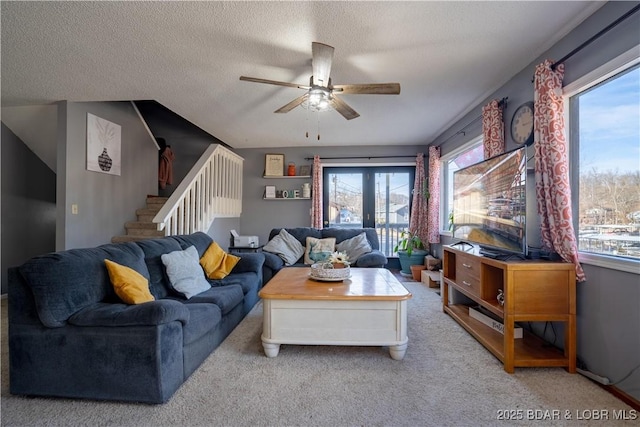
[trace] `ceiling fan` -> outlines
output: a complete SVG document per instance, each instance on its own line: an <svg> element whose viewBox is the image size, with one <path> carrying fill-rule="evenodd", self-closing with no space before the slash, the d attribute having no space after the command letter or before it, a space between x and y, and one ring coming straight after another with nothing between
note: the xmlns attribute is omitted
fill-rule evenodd
<svg viewBox="0 0 640 427"><path fill-rule="evenodd" d="M349 120L359 117L358 113L340 98L336 94L379 94L396 95L400 93L400 83L343 84L339 85L332 85L330 74L334 50L332 46L317 42L312 42L312 74L309 85L305 85L244 76L240 76L240 80L303 89L307 92L275 111L275 113L286 113L300 105L314 111L323 111L331 107L340 113L345 119Z"/></svg>

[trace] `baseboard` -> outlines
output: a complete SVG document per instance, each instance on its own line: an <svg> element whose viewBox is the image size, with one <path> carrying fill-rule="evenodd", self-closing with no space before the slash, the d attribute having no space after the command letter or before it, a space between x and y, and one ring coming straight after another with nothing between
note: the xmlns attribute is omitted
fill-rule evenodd
<svg viewBox="0 0 640 427"><path fill-rule="evenodd" d="M593 382L619 399L630 406L637 411L640 411L640 401L617 387L613 385L603 385L595 381Z"/></svg>

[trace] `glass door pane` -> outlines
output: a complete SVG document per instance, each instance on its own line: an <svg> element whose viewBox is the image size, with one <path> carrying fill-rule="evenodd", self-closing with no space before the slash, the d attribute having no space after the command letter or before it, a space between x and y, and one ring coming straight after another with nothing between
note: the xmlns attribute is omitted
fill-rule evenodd
<svg viewBox="0 0 640 427"><path fill-rule="evenodd" d="M415 167L328 167L323 169L324 196L324 227L359 228L375 228L378 235L381 251L388 257L398 256L393 251L401 232L408 228L412 190L415 173Z"/></svg>
<svg viewBox="0 0 640 427"><path fill-rule="evenodd" d="M325 213L324 218L325 227L359 228L363 227L363 173L350 171L348 172L330 172L324 176L325 183L324 206Z"/></svg>
<svg viewBox="0 0 640 427"><path fill-rule="evenodd" d="M411 189L413 182L413 173L408 172L399 172L388 171L374 173L375 199L375 225L380 242L380 250L387 256L397 256L393 249L397 242L402 231L408 229L411 197Z"/></svg>

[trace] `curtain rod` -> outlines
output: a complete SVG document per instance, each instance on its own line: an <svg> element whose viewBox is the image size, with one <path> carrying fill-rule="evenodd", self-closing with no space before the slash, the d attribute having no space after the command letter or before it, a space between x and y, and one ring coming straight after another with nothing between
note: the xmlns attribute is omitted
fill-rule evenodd
<svg viewBox="0 0 640 427"><path fill-rule="evenodd" d="M417 155L405 155L403 156L363 156L329 157L321 157L320 160L336 160L357 159L375 159L398 158L415 158ZM305 157L304 160L313 160L313 157Z"/></svg>
<svg viewBox="0 0 640 427"><path fill-rule="evenodd" d="M552 64L550 69L555 70L557 66L563 63L570 58L590 44L618 25L639 10L640 10L640 3L616 20L599 32L577 47L560 59Z"/></svg>
<svg viewBox="0 0 640 427"><path fill-rule="evenodd" d="M461 128L460 130L449 137L435 147L439 147L453 138L461 134L466 135L465 131L463 130L467 128L478 121L482 119L482 114L481 114L466 125ZM501 107L506 108L508 97L504 97L498 102L498 106Z"/></svg>
<svg viewBox="0 0 640 427"><path fill-rule="evenodd" d="M618 25L639 10L640 10L640 4L638 4L606 27L571 51L563 57L551 65L551 69L555 71L558 66L563 63L576 54L585 48L590 44ZM533 84L535 81L535 74L531 80Z"/></svg>

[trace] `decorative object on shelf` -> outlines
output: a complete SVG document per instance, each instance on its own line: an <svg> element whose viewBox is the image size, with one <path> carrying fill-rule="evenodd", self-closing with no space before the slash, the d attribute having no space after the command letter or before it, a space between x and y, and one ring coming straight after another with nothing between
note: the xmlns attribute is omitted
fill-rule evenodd
<svg viewBox="0 0 640 427"><path fill-rule="evenodd" d="M276 198L276 187L272 185L269 185L265 186L265 198Z"/></svg>
<svg viewBox="0 0 640 427"><path fill-rule="evenodd" d="M311 194L311 190L310 185L309 183L304 183L302 186L302 197L305 198L310 198Z"/></svg>
<svg viewBox="0 0 640 427"><path fill-rule="evenodd" d="M502 289L499 289L498 292L497 296L497 300L500 305L500 306L504 306L504 293Z"/></svg>
<svg viewBox="0 0 640 427"><path fill-rule="evenodd" d="M429 253L423 248L426 248L419 236L411 231L406 230L401 233L400 238L394 248L394 252L398 252L398 256L401 266L401 274L408 276L412 275L410 265L424 265L424 257Z"/></svg>
<svg viewBox="0 0 640 427"><path fill-rule="evenodd" d="M533 142L534 126L533 116L534 106L533 102L526 102L517 108L512 118L510 129L512 139L517 144L529 145Z"/></svg>
<svg viewBox="0 0 640 427"><path fill-rule="evenodd" d="M287 171L287 175L290 176L296 176L296 167L294 162L289 162Z"/></svg>
<svg viewBox="0 0 640 427"><path fill-rule="evenodd" d="M87 155L86 166L87 170L121 176L121 126L91 114L87 113Z"/></svg>
<svg viewBox="0 0 640 427"><path fill-rule="evenodd" d="M299 167L299 175L302 176L310 176L311 172L311 165L303 165Z"/></svg>
<svg viewBox="0 0 640 427"><path fill-rule="evenodd" d="M265 169L264 176L284 176L284 160L285 158L284 154L265 154Z"/></svg>

